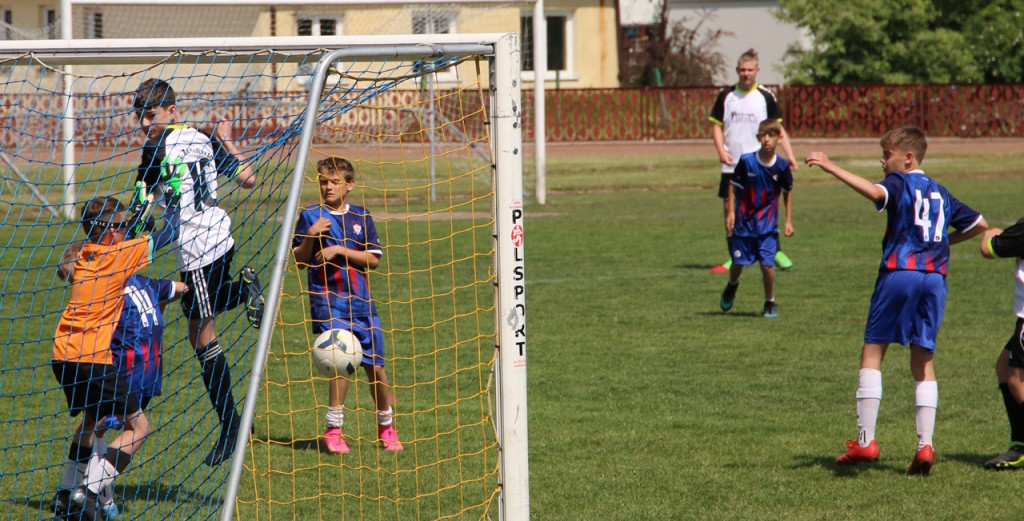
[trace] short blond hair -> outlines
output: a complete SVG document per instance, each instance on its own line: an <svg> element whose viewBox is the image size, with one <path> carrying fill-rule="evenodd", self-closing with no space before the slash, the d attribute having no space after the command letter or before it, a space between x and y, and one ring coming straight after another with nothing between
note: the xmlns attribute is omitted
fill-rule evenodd
<svg viewBox="0 0 1024 521"><path fill-rule="evenodd" d="M880 140L880 145L883 151L899 151L897 152L909 151L913 153L917 163L922 163L927 149L927 140L923 131L916 126L910 125L890 130L884 134Z"/></svg>
<svg viewBox="0 0 1024 521"><path fill-rule="evenodd" d="M782 135L783 131L783 126L777 119L768 119L761 122L759 125L757 133L758 136L767 135Z"/></svg>

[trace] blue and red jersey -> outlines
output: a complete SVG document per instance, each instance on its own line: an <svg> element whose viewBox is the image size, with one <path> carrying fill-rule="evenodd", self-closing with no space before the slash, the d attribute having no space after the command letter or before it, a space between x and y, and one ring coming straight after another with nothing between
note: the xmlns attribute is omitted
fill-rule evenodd
<svg viewBox="0 0 1024 521"><path fill-rule="evenodd" d="M120 373L128 382L131 389L140 397L160 396L162 384L162 344L164 321L159 302L172 299L175 295L173 282L166 280L153 280L140 275L133 275L128 279L123 291L124 303L118 324L114 332L110 347L114 364Z"/></svg>
<svg viewBox="0 0 1024 521"><path fill-rule="evenodd" d="M320 265L312 265L307 268L313 330L316 334L331 328L332 319L350 321L358 316L364 318L378 315L371 295L367 269L350 265L343 259L336 259ZM333 222L328 233L314 240L313 255L314 262L317 253L326 247L339 245L350 249L369 252L381 256L382 250L373 219L368 210L354 205L346 205L343 211L335 211L321 204L304 208L300 213L293 238L293 249L309 236L308 229L322 216Z"/></svg>
<svg viewBox="0 0 1024 521"><path fill-rule="evenodd" d="M886 191L886 198L876 206L879 211L886 210L888 214L886 231L882 243L883 253L879 270L910 270L946 274L949 257L948 227L964 233L982 221L982 215L953 197L947 189L927 176L920 169L906 173L891 172L878 185Z"/></svg>
<svg viewBox="0 0 1024 521"><path fill-rule="evenodd" d="M742 155L737 163L731 178L731 184L736 187L735 213L736 217L733 235L741 237L758 237L778 233L778 214L780 193L792 190L793 179L788 160L775 155L770 163L763 163L756 152Z"/></svg>

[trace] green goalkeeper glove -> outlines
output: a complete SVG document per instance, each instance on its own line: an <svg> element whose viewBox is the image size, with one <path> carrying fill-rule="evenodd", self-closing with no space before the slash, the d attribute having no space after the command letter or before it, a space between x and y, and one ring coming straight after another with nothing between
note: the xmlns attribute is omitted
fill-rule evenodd
<svg viewBox="0 0 1024 521"><path fill-rule="evenodd" d="M170 187L173 191L173 195L177 196L181 193L180 188L181 180L183 176L187 175L188 169L185 163L179 158L175 158L170 160L165 160L161 167L161 176L160 181Z"/></svg>

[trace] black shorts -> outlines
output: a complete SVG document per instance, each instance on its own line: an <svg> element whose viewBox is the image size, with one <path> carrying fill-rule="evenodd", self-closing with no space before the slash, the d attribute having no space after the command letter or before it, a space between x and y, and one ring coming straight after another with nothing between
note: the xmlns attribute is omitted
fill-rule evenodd
<svg viewBox="0 0 1024 521"><path fill-rule="evenodd" d="M721 176L718 196L723 199L728 199L729 192L729 188L731 181L732 174L728 173L722 173Z"/></svg>
<svg viewBox="0 0 1024 521"><path fill-rule="evenodd" d="M234 252L232 248L227 253L210 264L196 270L181 273L181 280L188 285L189 290L182 294L180 305L185 316L190 320L199 319L209 319L219 314L238 306L245 299L240 282L232 282L231 267Z"/></svg>
<svg viewBox="0 0 1024 521"><path fill-rule="evenodd" d="M120 374L114 365L81 363L61 361L51 361L51 368L65 395L72 417L85 412L97 420L112 415L125 416L133 414L142 409L128 382Z"/></svg>
<svg viewBox="0 0 1024 521"><path fill-rule="evenodd" d="M1018 318L1016 322L1014 333L1008 341L1004 348L1005 350L1009 351L1009 358L1008 365L1011 367L1024 368L1024 318Z"/></svg>

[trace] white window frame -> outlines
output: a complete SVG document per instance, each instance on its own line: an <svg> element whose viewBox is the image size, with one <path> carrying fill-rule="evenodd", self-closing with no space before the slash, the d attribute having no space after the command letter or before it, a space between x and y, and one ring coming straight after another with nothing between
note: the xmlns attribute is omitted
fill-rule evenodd
<svg viewBox="0 0 1024 521"><path fill-rule="evenodd" d="M572 81L580 79L575 74L575 43L574 12L566 11L545 11L545 18L546 20L552 17L564 17L566 21L565 24L565 40L564 45L566 54L565 59L565 68L560 70L546 70L543 77L544 81ZM522 72L522 79L525 81L534 81L537 73L533 70L524 70ZM522 11L520 15L521 25L522 23L522 18L528 17L533 18L533 11ZM527 45L531 45L532 49L532 42L523 42ZM548 42L549 48L552 44Z"/></svg>
<svg viewBox="0 0 1024 521"><path fill-rule="evenodd" d="M335 23L335 35L339 36L344 34L343 31L342 18L335 15L325 15L304 14L296 16L296 35L298 35L298 26L300 21L307 20L311 22L312 33L311 36L322 36L320 32L320 22L323 20L333 20Z"/></svg>
<svg viewBox="0 0 1024 521"><path fill-rule="evenodd" d="M443 8L432 11L436 16L441 15L449 21L445 32L436 32L431 34L457 34L457 21L459 14L458 9ZM455 65L447 69L436 72L433 76L436 82L441 83L458 83L459 80ZM410 32L414 34L428 34L424 32L417 32L416 21L417 16L423 15L427 15L428 11L424 9L415 9L410 14Z"/></svg>

